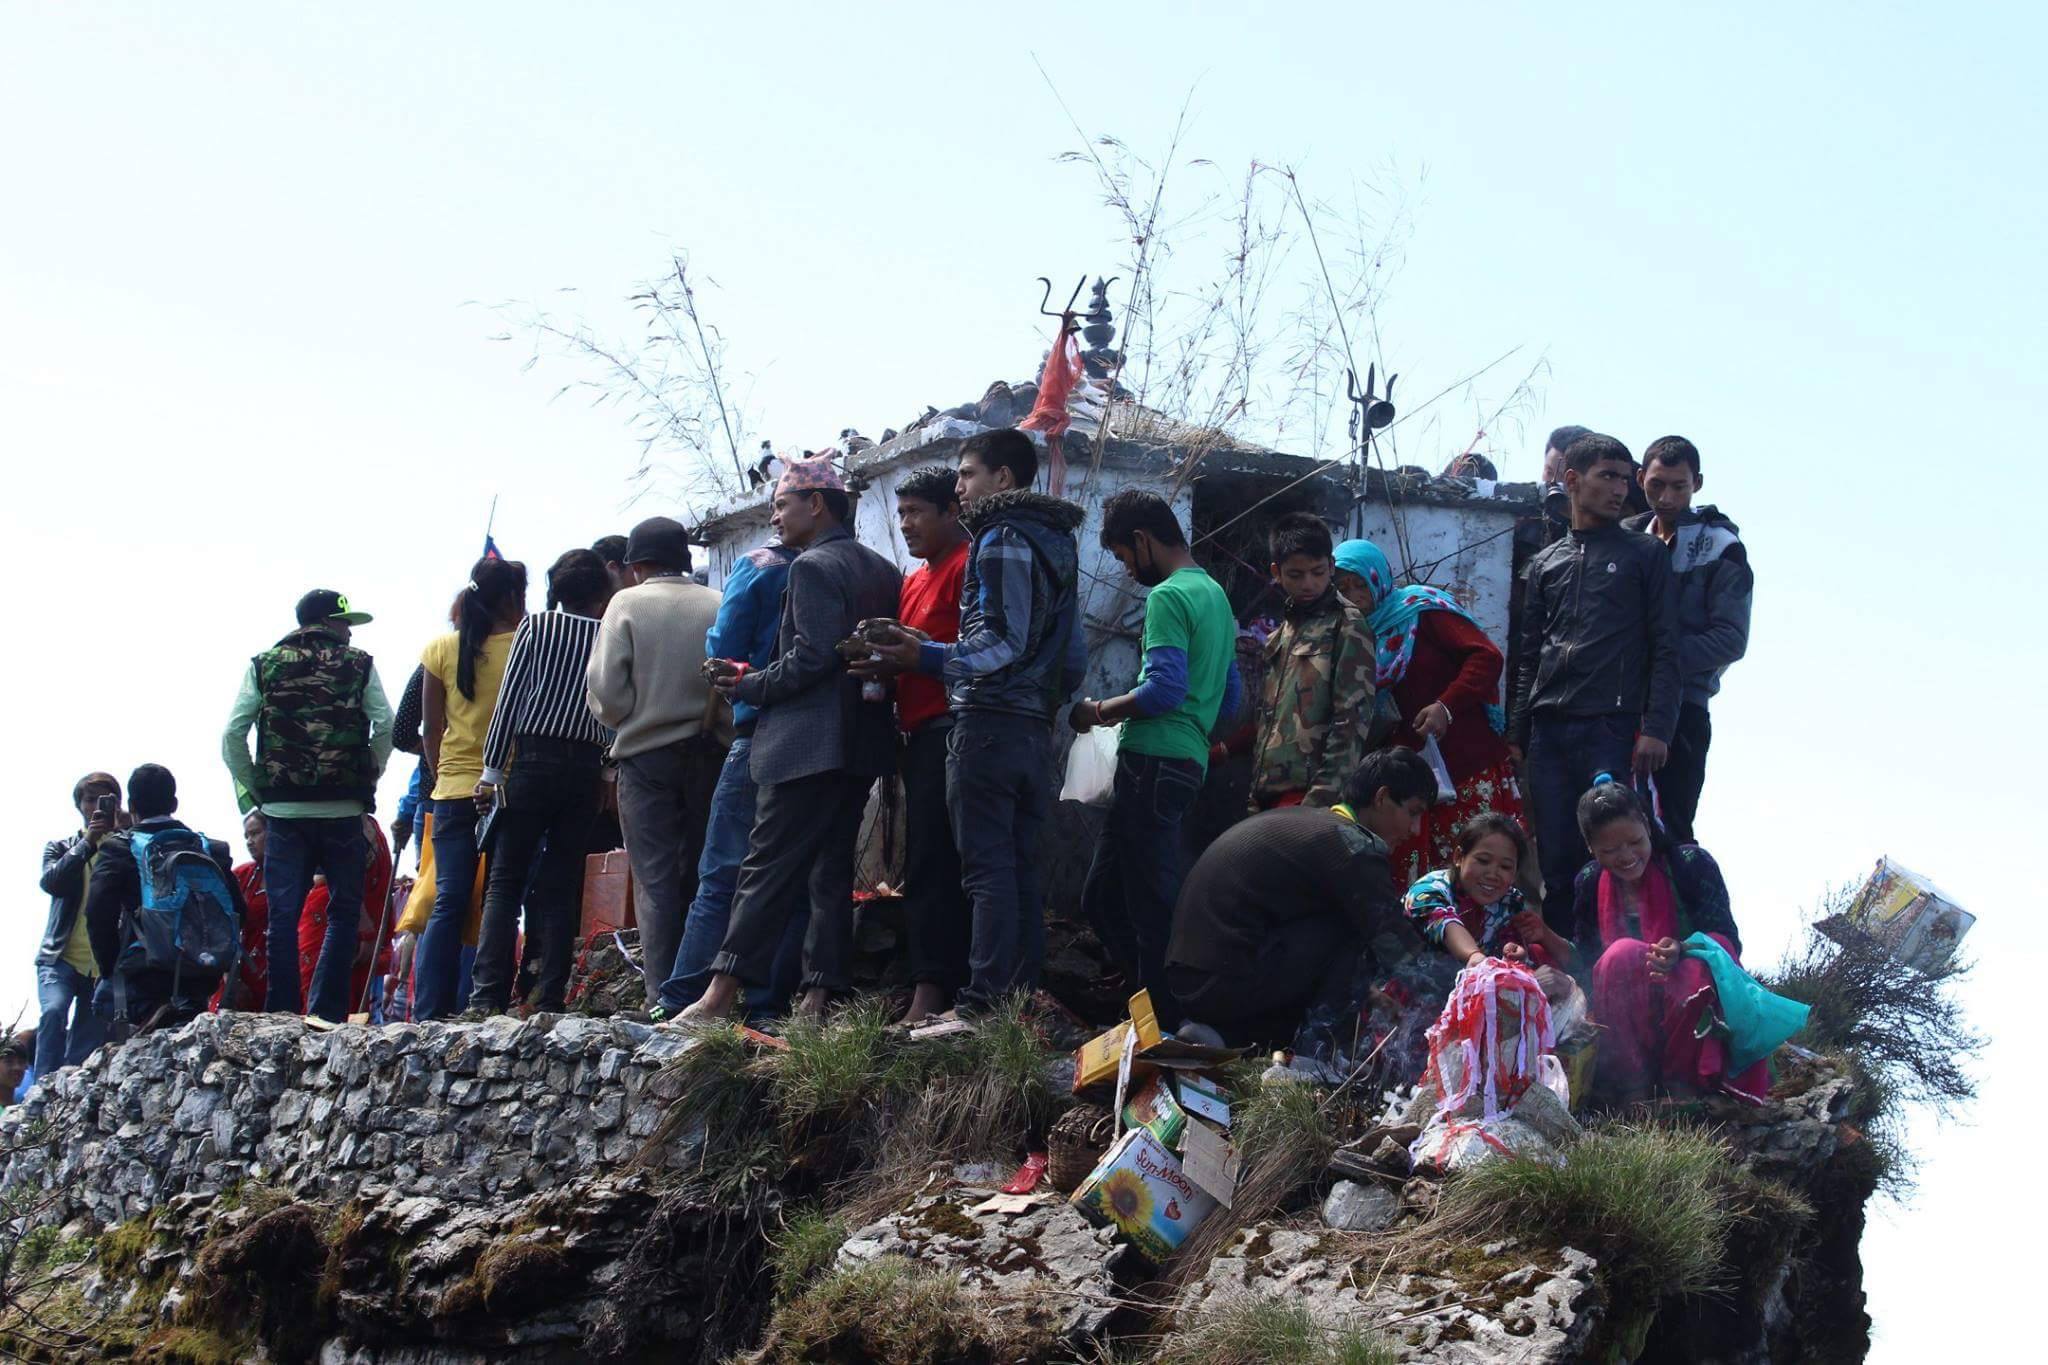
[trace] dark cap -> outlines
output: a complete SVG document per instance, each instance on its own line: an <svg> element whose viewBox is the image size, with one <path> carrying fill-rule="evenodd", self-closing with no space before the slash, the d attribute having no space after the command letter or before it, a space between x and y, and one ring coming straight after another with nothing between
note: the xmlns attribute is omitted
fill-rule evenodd
<svg viewBox="0 0 2048 1365"><path fill-rule="evenodd" d="M333 590L317 589L306 593L299 601L296 608L297 621L302 627L324 621L338 621L352 626L367 624L373 619L369 613L351 610L348 597Z"/></svg>
<svg viewBox="0 0 2048 1365"><path fill-rule="evenodd" d="M657 516L645 520L633 527L629 535L623 562L627 564L652 563L673 571L686 572L693 566L688 536L683 526L672 518Z"/></svg>

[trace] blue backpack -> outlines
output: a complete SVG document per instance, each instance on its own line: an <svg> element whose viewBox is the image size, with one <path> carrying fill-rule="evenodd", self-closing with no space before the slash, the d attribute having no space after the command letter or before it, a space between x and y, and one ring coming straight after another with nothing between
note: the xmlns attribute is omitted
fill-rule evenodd
<svg viewBox="0 0 2048 1365"><path fill-rule="evenodd" d="M140 907L132 914L127 944L116 963L120 971L159 970L200 983L224 977L240 958L241 937L235 898L226 874L212 856L204 836L193 830L134 831L130 837L141 889Z"/></svg>

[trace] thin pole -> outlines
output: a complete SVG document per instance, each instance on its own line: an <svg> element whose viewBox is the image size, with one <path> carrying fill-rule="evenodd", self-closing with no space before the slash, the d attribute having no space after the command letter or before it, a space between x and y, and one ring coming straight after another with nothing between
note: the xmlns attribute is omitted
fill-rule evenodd
<svg viewBox="0 0 2048 1365"><path fill-rule="evenodd" d="M498 500L498 494L494 493L487 519L487 527L486 532L487 542L490 538L494 529L495 511Z"/></svg>

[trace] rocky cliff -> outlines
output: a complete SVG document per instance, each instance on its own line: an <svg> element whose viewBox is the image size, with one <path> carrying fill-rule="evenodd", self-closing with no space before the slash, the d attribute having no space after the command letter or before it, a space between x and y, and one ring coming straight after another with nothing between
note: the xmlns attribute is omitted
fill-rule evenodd
<svg viewBox="0 0 2048 1365"><path fill-rule="evenodd" d="M1766 1110L1694 1114L1739 1171L1781 1192L1780 1216L1729 1219L1720 1245L1726 1271L1713 1294L1655 1297L1622 1272L1632 1251L1597 1225L1532 1224L1468 1244L1429 1237L1440 1190L1393 1160L1357 1159L1335 1190L1320 1160L1266 1212L1244 1220L1199 1264L1151 1268L1059 1200L990 1205L1008 1164L963 1164L940 1147L921 1148L917 1169L846 1195L863 1166L908 1145L910 1106L891 1107L876 1084L802 1120L761 1061L741 1063L743 1107L714 1123L687 1059L701 1046L681 1031L577 1016L319 1031L286 1016L215 1016L102 1053L0 1118L3 1194L14 1217L9 1275L10 1350L47 1359L258 1360L444 1365L470 1361L697 1360L1051 1360L1217 1351L1203 1332L1286 1329L1309 1354L1262 1348L1275 1360L1860 1360L1867 1332L1855 1248L1874 1177L1856 1141L1854 1083L1819 1064L1803 1065ZM723 1154L739 1132L767 1143L738 1167ZM1344 1332L1362 1333L1374 1356L1332 1354ZM864 1043L866 1059L903 1069L886 1042Z"/></svg>

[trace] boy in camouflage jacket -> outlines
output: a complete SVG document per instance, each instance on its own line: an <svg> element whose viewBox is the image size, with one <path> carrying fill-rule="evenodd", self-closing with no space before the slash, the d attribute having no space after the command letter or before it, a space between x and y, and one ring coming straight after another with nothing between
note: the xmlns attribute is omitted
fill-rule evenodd
<svg viewBox="0 0 2048 1365"><path fill-rule="evenodd" d="M1340 802L1344 784L1363 759L1375 698L1375 646L1365 616L1338 595L1333 585L1333 546L1328 528L1312 513L1294 513L1279 519L1271 535L1272 574L1288 596L1282 622L1264 646L1265 674L1255 745L1251 805L1254 811L1299 804L1326 808Z"/></svg>

